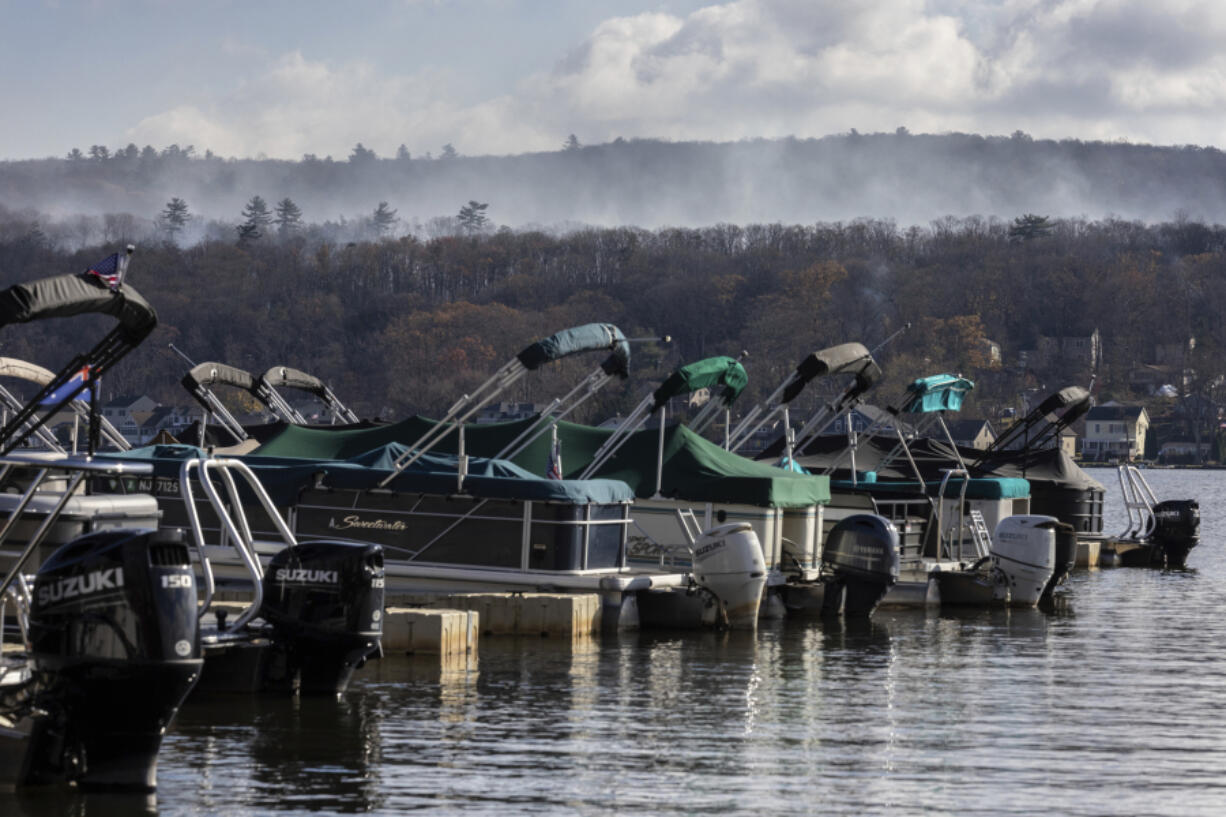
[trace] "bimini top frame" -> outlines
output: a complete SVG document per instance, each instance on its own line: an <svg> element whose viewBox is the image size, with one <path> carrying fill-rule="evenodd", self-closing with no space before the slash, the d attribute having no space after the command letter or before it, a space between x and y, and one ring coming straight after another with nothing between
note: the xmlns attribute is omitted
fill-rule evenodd
<svg viewBox="0 0 1226 817"><path fill-rule="evenodd" d="M196 365L181 378L181 384L205 410L240 441L248 439L248 433L226 408L210 387L219 384L233 387L248 392L282 421L305 426L306 420L295 410L262 378L257 378L245 370L217 362L207 362Z"/></svg>
<svg viewBox="0 0 1226 817"><path fill-rule="evenodd" d="M1062 389L1042 401L1039 406L1019 421L1011 426L987 448L974 464L978 466L997 453L1007 450L1041 448L1050 446L1060 433L1086 414L1091 407L1092 401L1088 390L1077 386L1070 386Z"/></svg>
<svg viewBox="0 0 1226 817"><path fill-rule="evenodd" d="M553 414L562 403L578 400L562 414L569 412L615 377L626 379L630 354L629 343L621 331L613 324L593 323L565 330L530 344L469 395L464 395L451 406L443 418L413 444L393 465L393 472L379 484L384 487L477 412L529 372L558 359L589 351L607 350L612 353L604 361L567 395L554 401L545 414ZM520 448L527 442L513 441L509 447Z"/></svg>
<svg viewBox="0 0 1226 817"><path fill-rule="evenodd" d="M55 374L49 370L35 364L15 358L0 357L0 377L8 377L28 381L41 387L45 386L55 378ZM99 415L100 433L105 439L119 450L130 450L131 445L105 416ZM32 431L48 449L56 453L68 453L49 430L44 426ZM22 402L6 388L0 384L0 403L6 410L14 412L21 411ZM87 404L79 400L73 400L68 407L78 419L85 421L87 429L90 421L90 411Z"/></svg>
<svg viewBox="0 0 1226 817"><path fill-rule="evenodd" d="M720 389L719 396L712 396L691 422L690 429L700 433L721 410L725 410L747 386L748 378L744 368L738 360L730 357L722 356L705 359L681 367L668 376L651 394L644 398L603 443L579 477L583 479L591 478L616 452L629 438L645 424L652 414L660 413L660 448L657 459L657 493L660 485L660 469L662 465L665 411L668 401L675 396L692 393L702 389Z"/></svg>
<svg viewBox="0 0 1226 817"><path fill-rule="evenodd" d="M266 371L260 378L275 394L278 387L295 389L308 392L313 395L323 403L331 415L333 424L340 423L359 423L359 417L339 400L326 383L314 376L296 369L285 366L274 366Z"/></svg>
<svg viewBox="0 0 1226 817"><path fill-rule="evenodd" d="M10 324L93 313L111 315L119 322L91 351L75 356L27 403L11 417L0 432L0 456L12 452L45 425L49 419L68 407L81 392L97 383L98 379L151 333L157 324L157 316L152 306L133 288L121 281L135 248L129 245L125 254L111 256L116 272L111 283L92 270L79 274L62 275L10 287L0 293L0 327ZM99 445L100 423L90 422L89 451L94 453ZM94 399L90 417L97 416L97 403Z"/></svg>
<svg viewBox="0 0 1226 817"><path fill-rule="evenodd" d="M742 447L756 432L773 422L782 414L787 421L788 406L813 379L845 374L854 375L854 381L834 400L822 406L811 416L797 433L794 445L799 448L826 429L838 416L857 405L881 377L881 370L866 347L859 343L851 342L823 349L808 355L767 399L750 410L729 436L729 450L735 451ZM785 437L790 434L790 428L785 428Z"/></svg>

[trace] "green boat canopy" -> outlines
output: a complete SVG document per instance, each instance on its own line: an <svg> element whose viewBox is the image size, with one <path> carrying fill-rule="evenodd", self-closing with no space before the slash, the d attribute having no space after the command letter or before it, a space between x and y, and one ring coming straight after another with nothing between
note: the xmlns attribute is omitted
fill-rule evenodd
<svg viewBox="0 0 1226 817"><path fill-rule="evenodd" d="M724 387L719 396L725 405L730 405L748 384L748 376L742 364L732 357L720 356L698 361L678 368L653 392L654 405L653 412L674 396L691 393L704 388Z"/></svg>
<svg viewBox="0 0 1226 817"><path fill-rule="evenodd" d="M14 285L0 293L0 325L93 313L105 314L116 318L130 342L137 344L157 326L157 316L152 306L130 285L125 284L117 291L110 290L107 285L93 276L86 277L79 274L67 274Z"/></svg>
<svg viewBox="0 0 1226 817"><path fill-rule="evenodd" d="M518 353L517 358L522 365L529 370L534 370L546 363L578 353L606 349L613 353L600 365L608 375L628 376L628 366L630 353L629 344L620 329L609 323L591 323L562 331L533 343Z"/></svg>
<svg viewBox="0 0 1226 817"><path fill-rule="evenodd" d="M955 375L941 374L915 380L907 388L907 398L901 411L908 413L924 413L947 410L960 411L965 395L975 387L973 382Z"/></svg>
<svg viewBox="0 0 1226 817"><path fill-rule="evenodd" d="M676 424L665 429L662 495L697 502L733 503L771 507L803 507L830 502L828 477L797 474L729 452L685 427ZM392 442L412 442L436 424L427 418L413 417L395 424L367 429L335 430L288 427L253 452L258 456L289 457L311 459L345 459ZM635 432L595 476L627 483L640 499L655 496L659 429L645 429ZM557 423L564 474L578 474L586 467L612 431L564 422ZM471 454L487 455L499 452L540 418L530 418L514 422L465 425L465 451ZM548 435L541 435L512 460L532 474L542 476L547 472L551 441ZM457 439L453 434L438 446L450 453L456 452Z"/></svg>

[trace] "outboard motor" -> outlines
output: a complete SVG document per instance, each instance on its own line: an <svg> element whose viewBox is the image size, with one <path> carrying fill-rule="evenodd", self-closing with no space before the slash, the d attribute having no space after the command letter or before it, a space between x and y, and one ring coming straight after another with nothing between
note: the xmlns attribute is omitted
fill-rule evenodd
<svg viewBox="0 0 1226 817"><path fill-rule="evenodd" d="M287 547L274 556L264 575L264 599L259 615L273 628L273 642L280 649L279 662L270 669L265 682L273 686L283 685L307 694L339 694L345 690L354 670L381 648L384 600L384 552L381 545L337 542L307 542Z"/></svg>
<svg viewBox="0 0 1226 817"><path fill-rule="evenodd" d="M1073 525L1059 521L1055 527L1055 563L1052 575L1042 593L1041 598L1046 599L1051 597L1056 587L1065 580L1075 565L1077 548L1077 532Z"/></svg>
<svg viewBox="0 0 1226 817"><path fill-rule="evenodd" d="M868 617L899 578L899 537L896 527L887 519L877 514L855 514L847 517L836 524L827 537L822 556L823 567L833 572L826 584L823 605L823 614L837 614L841 608L846 616Z"/></svg>
<svg viewBox="0 0 1226 817"><path fill-rule="evenodd" d="M1164 500L1155 505L1152 512L1155 520L1155 526L1151 536L1152 541L1160 546L1165 553L1165 560L1168 567L1181 567L1185 565L1188 553L1199 541L1199 532L1200 518L1198 501L1193 499L1185 500Z"/></svg>
<svg viewBox="0 0 1226 817"><path fill-rule="evenodd" d="M766 584L766 569L759 540L749 523L731 523L708 529L693 544L693 566L696 582L715 596L730 627L738 629L755 629L763 592Z"/></svg>
<svg viewBox="0 0 1226 817"><path fill-rule="evenodd" d="M996 527L991 554L994 565L1006 578L1009 592L1009 603L1016 606L1035 606L1043 594L1057 567L1056 541L1059 522L1055 517L1036 515L1014 515L1001 520Z"/></svg>
<svg viewBox="0 0 1226 817"><path fill-rule="evenodd" d="M33 731L25 782L33 784L69 779L84 787L150 791L156 788L156 757L165 729L200 676L202 665L193 574L182 530L111 530L84 535L59 548L43 563L36 576L30 614L31 661L36 685L34 707L47 713Z"/></svg>

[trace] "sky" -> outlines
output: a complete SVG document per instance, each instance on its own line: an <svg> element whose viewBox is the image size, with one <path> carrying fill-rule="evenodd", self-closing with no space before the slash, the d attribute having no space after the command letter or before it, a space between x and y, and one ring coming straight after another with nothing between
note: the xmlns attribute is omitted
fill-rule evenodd
<svg viewBox="0 0 1226 817"><path fill-rule="evenodd" d="M1226 146L1226 3L1216 0L842 0L357 0L353 2L214 0L0 0L0 111L0 160L64 156L71 148L186 145L223 156L299 159L305 154L345 158L357 143L389 157L403 144L416 157L452 144L462 155L500 155L558 149L571 133L585 145L632 138L724 141L878 131L963 132L1179 145Z"/></svg>

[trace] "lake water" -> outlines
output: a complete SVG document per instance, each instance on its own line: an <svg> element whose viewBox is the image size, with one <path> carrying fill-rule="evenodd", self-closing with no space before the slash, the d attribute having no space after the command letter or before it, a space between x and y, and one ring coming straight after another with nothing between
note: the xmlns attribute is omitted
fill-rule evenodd
<svg viewBox="0 0 1226 817"><path fill-rule="evenodd" d="M64 789L0 797L0 815L128 815L144 810L166 815L286 815L314 813L596 814L617 811L639 814L1026 815L1220 815L1226 813L1226 720L1218 716L1226 691L1225 523L1218 511L1226 497L1226 471L1146 471L1159 498L1196 497L1202 506L1202 541L1183 572L1120 568L1076 571L1057 611L883 612L860 626L787 621L752 634L630 634L571 647L546 640L484 640L473 666L441 671L407 659L387 659L363 671L341 702L245 698L187 704L162 746L157 798L85 796ZM1094 471L1108 489L1108 531L1124 528L1114 471Z"/></svg>

